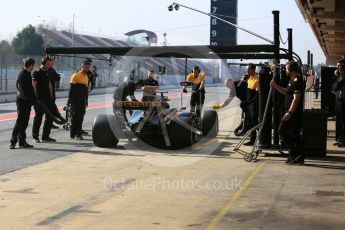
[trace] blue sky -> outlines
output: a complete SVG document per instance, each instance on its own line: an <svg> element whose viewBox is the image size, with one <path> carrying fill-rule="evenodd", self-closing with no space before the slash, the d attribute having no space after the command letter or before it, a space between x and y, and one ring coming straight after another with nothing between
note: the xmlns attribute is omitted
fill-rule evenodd
<svg viewBox="0 0 345 230"><path fill-rule="evenodd" d="M34 0L30 3L16 0L2 2L0 38L8 40L24 27L29 24L36 25L40 23L54 25L58 28L70 29L73 19L73 13L75 17L75 30L82 33L97 34L113 37L124 38L123 34L135 29L145 29L155 31L158 36L158 43L163 43L163 33L167 32L167 39L170 45L194 45L209 44L209 17L186 9L180 9L179 11L169 12L166 7L173 2L166 0L128 0L118 1L100 0L96 1L68 0L50 1ZM287 38L286 28L293 28L293 43L294 51L300 55L304 63L307 59L307 50L311 50L314 55L314 64L325 62L325 57L308 23L305 22L294 0L239 0L238 7L238 25L273 40L273 19L272 10L280 10L280 27L283 41ZM205 11L210 12L210 0L182 0L177 2ZM266 44L265 42L243 32L238 31L238 44Z"/></svg>

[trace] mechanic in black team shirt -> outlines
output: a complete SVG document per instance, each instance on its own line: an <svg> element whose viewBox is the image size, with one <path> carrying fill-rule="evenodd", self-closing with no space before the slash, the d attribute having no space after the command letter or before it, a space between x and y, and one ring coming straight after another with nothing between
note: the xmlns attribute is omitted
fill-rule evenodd
<svg viewBox="0 0 345 230"><path fill-rule="evenodd" d="M129 95L132 101L137 101L137 100L134 94L135 90L138 89L142 88L144 85L144 81L141 79L140 79L135 82L133 81L128 81L123 83L116 88L113 96L114 100L125 101L126 101Z"/></svg>
<svg viewBox="0 0 345 230"><path fill-rule="evenodd" d="M17 119L13 130L9 148L14 149L16 144L19 138L19 148L34 148L26 142L26 131L30 117L31 107L36 100L36 98L32 84L32 80L31 73L34 67L35 60L31 58L27 58L24 62L24 69L20 72L16 83L17 89L17 97L16 101L17 107Z"/></svg>
<svg viewBox="0 0 345 230"><path fill-rule="evenodd" d="M33 86L37 99L45 104L52 114L56 114L56 107L54 103L54 99L53 90L51 82L51 78L50 71L53 67L53 59L47 56L42 59L42 66L33 72L32 82ZM39 131L42 121L43 116L46 112L44 111L42 107L36 104L34 107L36 113L34 118L32 131L33 139L34 143L40 143L41 141L39 138ZM46 119L44 123L42 137L42 142L55 142L56 140L50 137L51 128L53 123L52 119L50 119L46 114Z"/></svg>
<svg viewBox="0 0 345 230"><path fill-rule="evenodd" d="M289 151L289 157L286 162L288 164L304 164L304 156L302 147L301 132L303 113L303 107L304 87L303 78L299 70L299 66L297 62L291 61L286 66L287 73L290 77L290 79L287 89L279 85L274 81L271 82L271 86L275 89L281 94L285 95L285 110L286 112L283 117L279 129L279 133L286 144Z"/></svg>
<svg viewBox="0 0 345 230"><path fill-rule="evenodd" d="M135 90L138 89L142 88L144 85L144 80L140 79L135 82L133 81L127 81L121 84L116 88L114 92L113 97L115 101L127 101L127 97L129 96L132 102L133 101L137 101L137 100L134 94ZM124 118L127 122L126 114L126 110L124 109L123 108L122 113ZM130 115L132 112L133 111L129 111Z"/></svg>
<svg viewBox="0 0 345 230"><path fill-rule="evenodd" d="M56 101L56 90L57 86L59 83L61 78L60 73L59 75L53 67L50 69L49 69L47 74L49 75L51 81L53 96L54 104ZM54 124L51 125L52 129L58 129L59 127L54 125ZM46 118L47 120L47 117Z"/></svg>
<svg viewBox="0 0 345 230"><path fill-rule="evenodd" d="M144 84L142 101L152 101L154 100L156 95L156 91L159 87L159 85L158 81L154 79L154 71L152 70L148 70L148 75L147 79L144 80Z"/></svg>

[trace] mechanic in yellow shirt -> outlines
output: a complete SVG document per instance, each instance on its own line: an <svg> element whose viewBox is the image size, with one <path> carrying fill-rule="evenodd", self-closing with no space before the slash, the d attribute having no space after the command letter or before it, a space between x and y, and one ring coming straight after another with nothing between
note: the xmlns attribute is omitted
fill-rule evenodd
<svg viewBox="0 0 345 230"><path fill-rule="evenodd" d="M82 133L82 125L85 113L88 103L88 87L89 79L87 73L89 72L91 65L90 59L86 59L83 63L81 70L77 72L72 75L70 81L69 102L71 105L72 115L71 120L70 139L83 140Z"/></svg>
<svg viewBox="0 0 345 230"><path fill-rule="evenodd" d="M190 111L192 112L196 112L197 116L201 118L201 111L204 103L205 97L205 87L204 89L206 78L205 73L200 71L200 69L198 66L194 66L193 70L187 77L187 82L193 83L192 84L192 92L190 102ZM184 89L184 92L186 92L186 89Z"/></svg>
<svg viewBox="0 0 345 230"><path fill-rule="evenodd" d="M242 109L246 110L246 114L248 117L248 128L250 129L257 125L259 121L258 122L259 106L259 94L260 90L259 77L257 73L256 72L256 66L251 63L247 65L247 70L249 77L248 81L247 82L247 101L242 101L240 105ZM254 144L256 139L256 130L254 130L251 134L250 139L251 140L243 144L249 146Z"/></svg>

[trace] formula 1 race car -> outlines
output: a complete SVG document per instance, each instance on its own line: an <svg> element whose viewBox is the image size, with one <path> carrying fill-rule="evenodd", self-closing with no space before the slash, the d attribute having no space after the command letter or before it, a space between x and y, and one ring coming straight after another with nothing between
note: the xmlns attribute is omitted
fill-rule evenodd
<svg viewBox="0 0 345 230"><path fill-rule="evenodd" d="M204 137L213 138L217 136L218 130L218 115L216 111L212 110L207 110L203 112L201 117L197 117L195 113L191 112L185 112L177 109L171 108L168 103L169 99L164 94L165 92L160 92L160 96L157 96L155 100L149 102L127 101L113 101L113 115L109 115L103 114L96 117L93 122L92 135L94 144L99 147L115 147L118 143L119 139L127 139L131 140L136 138L154 147L165 149L180 149L190 147L199 140ZM131 115L127 119L126 111L131 111Z"/></svg>

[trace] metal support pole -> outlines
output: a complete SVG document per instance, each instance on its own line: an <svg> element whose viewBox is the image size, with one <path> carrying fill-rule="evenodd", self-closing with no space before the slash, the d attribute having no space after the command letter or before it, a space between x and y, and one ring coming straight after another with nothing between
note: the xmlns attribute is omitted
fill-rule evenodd
<svg viewBox="0 0 345 230"><path fill-rule="evenodd" d="M187 68L188 60L189 59L185 58L185 82L187 79L187 74L188 76Z"/></svg>
<svg viewBox="0 0 345 230"><path fill-rule="evenodd" d="M0 91L2 91L3 87L3 55L1 55L1 59L0 72Z"/></svg>
<svg viewBox="0 0 345 230"><path fill-rule="evenodd" d="M72 47L74 47L74 43L75 27L75 14L73 13L72 25L72 29L71 33L72 31L72 36L71 41L72 39L71 43ZM74 71L75 63L74 57L71 57L71 63L73 72Z"/></svg>
<svg viewBox="0 0 345 230"><path fill-rule="evenodd" d="M8 62L6 57L5 62L5 92L8 93Z"/></svg>
<svg viewBox="0 0 345 230"><path fill-rule="evenodd" d="M293 46L292 33L292 29L290 28L287 29L288 33L288 49L289 61L292 61L293 59Z"/></svg>
<svg viewBox="0 0 345 230"><path fill-rule="evenodd" d="M272 13L274 16L274 49L275 61L276 63L274 64L279 64L280 60L279 54L280 48L280 42L279 38L280 34L280 28L279 30L280 25L279 16L280 12L278 11L272 11Z"/></svg>
<svg viewBox="0 0 345 230"><path fill-rule="evenodd" d="M279 58L280 42L279 38L280 34L280 28L279 11L272 11L274 18L274 57L275 55L274 63L276 67L276 68L273 69L273 79L279 84L281 83L280 79L279 68L280 60ZM273 114L273 141L275 146L279 146L279 137L278 128L279 128L282 115L281 107L279 101L282 101L278 99L282 96L278 93L274 92L273 96L275 102Z"/></svg>
<svg viewBox="0 0 345 230"><path fill-rule="evenodd" d="M313 72L313 53L311 53L310 56L310 68Z"/></svg>
<svg viewBox="0 0 345 230"><path fill-rule="evenodd" d="M307 53L307 65L310 66L310 50L308 50Z"/></svg>

